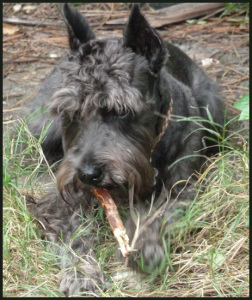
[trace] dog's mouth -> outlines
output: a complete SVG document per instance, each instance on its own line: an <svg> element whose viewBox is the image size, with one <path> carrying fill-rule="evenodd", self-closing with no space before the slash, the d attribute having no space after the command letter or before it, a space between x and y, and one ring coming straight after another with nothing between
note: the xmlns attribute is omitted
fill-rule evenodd
<svg viewBox="0 0 252 300"><path fill-rule="evenodd" d="M113 194L124 195L128 195L130 188L134 187L134 194L139 195L153 189L154 180L155 174L154 169L149 161L147 156L135 149L135 155L129 155L128 151L122 151L122 158L118 156L117 152L112 152L110 153L104 152L102 157L98 157L98 155L92 154L92 156L83 158L77 160L74 151L67 153L58 170L57 177L57 186L58 190L61 195L68 194L91 191L95 188L104 188ZM111 159L112 153L113 155L113 159Z"/></svg>
<svg viewBox="0 0 252 300"><path fill-rule="evenodd" d="M87 175L86 173L81 173L77 171L73 176L68 178L64 178L64 176L57 176L57 183L58 189L61 195L65 194L63 193L71 194L72 192L77 193L81 190L84 191L88 191L92 192L94 189L101 188L106 189L110 193L118 195L127 195L130 183L126 180L122 178L117 177L112 179L112 175L107 173L98 174L98 172L94 177L94 173L91 177L91 174ZM62 174L57 174L60 175Z"/></svg>
<svg viewBox="0 0 252 300"><path fill-rule="evenodd" d="M108 191L112 193L118 192L119 190L124 192L124 193L128 191L129 183L129 182L120 178L112 178L109 174L103 173L98 176L93 178L88 175L84 173L80 174L79 175L79 172L77 176L79 181L82 186L82 188L87 189L92 191L93 189L100 188L106 189Z"/></svg>
<svg viewBox="0 0 252 300"><path fill-rule="evenodd" d="M132 170L129 177L122 169L115 169L111 170L105 167L96 168L92 167L83 167L76 170L76 175L83 186L87 187L96 188L103 188L107 190L127 190L130 185L134 184L135 180Z"/></svg>
<svg viewBox="0 0 252 300"><path fill-rule="evenodd" d="M91 192L96 188L104 188L112 195L123 200L127 198L129 194L129 189L134 188L134 194L141 195L149 192L149 190L153 190L155 174L153 167L149 164L145 164L147 171L139 168L123 168L115 167L111 164L99 168L78 166L73 166L72 161L68 160L64 160L60 167L57 174L57 188L63 199L65 195L73 196L73 194L78 195L82 190L82 193Z"/></svg>

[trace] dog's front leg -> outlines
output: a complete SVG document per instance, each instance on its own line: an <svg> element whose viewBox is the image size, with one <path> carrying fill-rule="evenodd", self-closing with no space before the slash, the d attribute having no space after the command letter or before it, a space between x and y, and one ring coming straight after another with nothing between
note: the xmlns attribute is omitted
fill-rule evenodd
<svg viewBox="0 0 252 300"><path fill-rule="evenodd" d="M53 245L54 252L58 254L57 262L61 269L60 282L60 289L65 295L69 296L85 294L88 292L93 291L92 292L104 287L104 277L98 265L94 251L95 243L97 239L97 225L93 218L83 219L80 208L77 212L74 212L63 232L61 232L62 236L59 245Z"/></svg>
<svg viewBox="0 0 252 300"><path fill-rule="evenodd" d="M27 201L27 205L29 210L36 218L45 230L44 235L48 241L49 247L51 252L56 255L56 261L61 270L60 277L60 291L67 296L88 295L88 292L94 292L100 288L104 288L105 283L103 274L100 269L95 256L94 249L97 238L97 230L98 224L95 220L94 215L94 209L89 209L85 206L76 205L73 207L64 202L55 192L47 195L44 199L37 201Z"/></svg>
<svg viewBox="0 0 252 300"><path fill-rule="evenodd" d="M165 262L166 256L165 252L167 240L171 225L173 224L183 216L186 208L195 197L195 191L192 184L188 184L181 189L181 186L176 188L170 194L164 187L158 198L148 205L140 204L131 215L126 224L127 232L130 239L130 244L133 251L130 258L128 260L128 264L135 269L139 269L145 272L151 272L164 264L161 263ZM122 260L123 259L118 250L117 256Z"/></svg>

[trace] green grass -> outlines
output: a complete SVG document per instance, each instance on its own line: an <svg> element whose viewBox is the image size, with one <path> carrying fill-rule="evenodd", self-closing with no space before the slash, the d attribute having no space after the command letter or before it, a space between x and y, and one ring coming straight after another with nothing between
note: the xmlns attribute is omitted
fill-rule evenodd
<svg viewBox="0 0 252 300"><path fill-rule="evenodd" d="M244 10L248 10L249 12L249 4L251 3L247 2L242 2L244 3L224 3L224 5L226 9L226 11L230 13L232 11L236 11L238 12Z"/></svg>
<svg viewBox="0 0 252 300"><path fill-rule="evenodd" d="M185 297L190 296L249 297L249 153L248 142L237 132L228 134L226 129L226 135L218 138L228 147L216 156L209 158L201 174L196 174L198 178L196 188L198 192L197 196L187 209L185 215L169 229L168 241L164 241L166 257L159 270L154 271L147 275L132 273L127 273L122 264L116 261L115 252L117 245L101 208L97 217L103 224L98 233L102 242L98 245L96 250L99 264L111 285L106 291L101 291L100 296L108 297L113 296L150 296ZM15 141L11 139L6 129L4 138L3 161L3 291L4 297L58 297L62 296L58 290L58 278L59 270L55 264L54 257L49 251L48 242L40 238L41 231L38 223L29 214L26 208L24 194L30 193L38 196L44 193L47 188L54 179L51 169L45 164L40 145L27 131L26 125L21 122L15 136ZM29 147L19 153L18 143L25 139ZM237 136L241 142L238 147L233 141ZM34 157L32 161L26 159L30 156Z"/></svg>
<svg viewBox="0 0 252 300"><path fill-rule="evenodd" d="M35 189L33 192L39 194L43 187L36 183L43 181L46 173L48 177L49 169L42 165L43 159L40 144L27 131L25 123L20 121L18 128L15 135L15 141L11 137L7 129L4 137L3 170L3 270L3 294L8 297L13 296L59 296L60 294L55 287L57 283L57 277L58 269L54 266L54 262L50 255L47 251L46 242L42 241L40 237L41 233L33 217L28 214L26 207L24 194ZM24 140L29 146L19 154L19 144ZM32 157L34 161L27 161L26 157ZM50 277L46 276L50 273Z"/></svg>

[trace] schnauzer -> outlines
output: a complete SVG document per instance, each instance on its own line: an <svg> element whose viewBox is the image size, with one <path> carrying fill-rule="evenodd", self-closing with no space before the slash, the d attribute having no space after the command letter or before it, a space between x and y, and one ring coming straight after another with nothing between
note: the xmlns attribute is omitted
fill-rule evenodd
<svg viewBox="0 0 252 300"><path fill-rule="evenodd" d="M137 4L133 6L122 38L96 39L85 17L73 5L63 4L63 14L69 37L69 53L43 83L41 89L28 110L28 115L38 109L42 113L28 125L30 130L37 138L41 133L44 127L51 123L41 147L47 159L52 162L62 159L57 172L57 188L38 201L28 204L30 211L44 225L46 237L53 242L53 249L58 255L58 263L62 271L59 289L67 295L84 294L97 288L106 286L106 281L98 265L94 251L98 239L97 235L98 222L94 216L99 206L92 193L92 188L101 187L108 190L118 207L130 206L129 199L134 199L134 204L139 213L140 221L153 217L151 221L147 222L134 243L135 250L129 260L129 265L142 270L157 267L164 257L164 252L160 230L164 223L168 226L173 222L174 212L182 202L190 202L194 197L192 174L202 166L204 156L218 148L216 128L220 128L223 123L223 107L217 85L183 52L175 46L162 40L158 33L152 28L141 13ZM132 212L125 225L131 242L137 225ZM161 198L168 200L175 205L162 206ZM77 227L84 228L79 235L75 234ZM139 264L140 255L143 263Z"/></svg>

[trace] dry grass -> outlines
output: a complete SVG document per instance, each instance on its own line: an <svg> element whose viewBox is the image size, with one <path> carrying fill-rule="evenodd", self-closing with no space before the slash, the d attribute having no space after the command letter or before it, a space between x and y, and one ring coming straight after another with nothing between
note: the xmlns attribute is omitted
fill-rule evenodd
<svg viewBox="0 0 252 300"><path fill-rule="evenodd" d="M188 208L184 217L171 228L169 234L169 239L166 243L166 259L159 270L148 275L142 275L130 272L115 260L115 253L116 243L101 211L99 217L104 226L100 230L100 235L103 242L97 247L98 259L100 265L112 286L104 292L100 291L100 296L150 296L187 297L192 296L203 297L249 297L249 227L248 223L249 197L249 167L248 144L243 139L243 148L238 149L234 147L229 150L209 159L207 168L199 178L196 188L199 192L197 197ZM59 271L54 262L54 257L47 249L47 242L40 239L40 231L35 220L27 213L23 192L33 192L39 193L46 188L44 177L48 172L47 167L41 173L41 155L37 156L37 164L24 166L24 154L18 155L16 151L16 144L6 136L6 144L4 148L3 231L3 293L5 297L37 297L60 297L58 290L58 278ZM31 173L29 180L24 180ZM26 152L32 151L31 146ZM26 129L21 126L21 131ZM30 140L30 145L35 142Z"/></svg>
<svg viewBox="0 0 252 300"><path fill-rule="evenodd" d="M244 163L245 155L235 151L213 158L209 167L198 183L199 187L205 186L205 190L191 206L180 223L176 225L175 232L171 242L173 249L170 255L173 268L166 283L171 287L167 295L184 297L189 296L216 296L227 297L248 296L249 256L248 199L248 156Z"/></svg>

